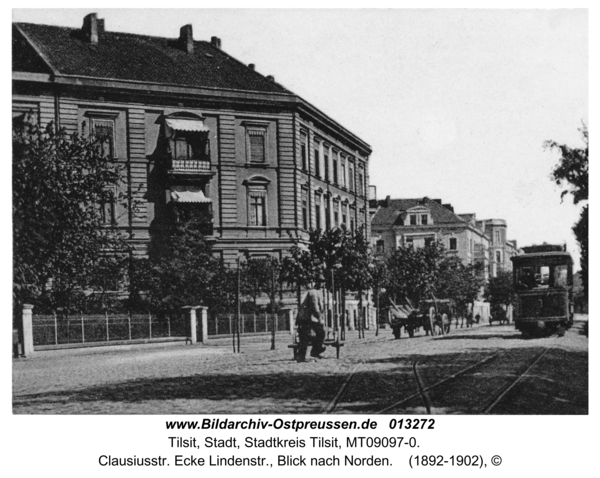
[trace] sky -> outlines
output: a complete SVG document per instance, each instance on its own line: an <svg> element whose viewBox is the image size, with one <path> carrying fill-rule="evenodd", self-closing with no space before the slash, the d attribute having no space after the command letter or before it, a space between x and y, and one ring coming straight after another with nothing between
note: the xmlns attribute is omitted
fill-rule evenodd
<svg viewBox="0 0 600 478"><path fill-rule="evenodd" d="M438 198L453 205L456 213L475 213L478 219L499 218L508 221L508 239L516 239L520 246L543 243L565 243L578 261L579 254L571 228L578 218L581 206L574 206L568 196L561 203L560 188L549 177L559 155L542 147L546 139L581 147L581 123L588 123L588 10L580 9L477 10L473 9L281 10L180 10L72 9L68 10L14 9L13 21L80 27L84 16L93 11L105 20L107 30L177 38L180 27L191 22L196 40L209 40L212 35L222 38L222 49L244 63L255 63L258 72L268 75L330 116L373 147L369 170L371 184L376 186L378 198Z"/></svg>

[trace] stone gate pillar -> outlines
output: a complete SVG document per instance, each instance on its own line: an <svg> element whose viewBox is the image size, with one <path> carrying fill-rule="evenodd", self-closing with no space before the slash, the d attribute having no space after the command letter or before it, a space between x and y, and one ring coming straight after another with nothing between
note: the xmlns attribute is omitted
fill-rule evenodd
<svg viewBox="0 0 600 478"><path fill-rule="evenodd" d="M208 307L202 306L186 306L181 309L187 310L188 315L187 319L189 324L187 328L188 332L188 338L192 344L200 343L205 344L208 338ZM196 310L199 310L200 318L197 314Z"/></svg>
<svg viewBox="0 0 600 478"><path fill-rule="evenodd" d="M20 338L22 346L22 353L24 357L30 357L34 355L33 338L32 311L34 306L29 304L23 304L21 325L20 328Z"/></svg>

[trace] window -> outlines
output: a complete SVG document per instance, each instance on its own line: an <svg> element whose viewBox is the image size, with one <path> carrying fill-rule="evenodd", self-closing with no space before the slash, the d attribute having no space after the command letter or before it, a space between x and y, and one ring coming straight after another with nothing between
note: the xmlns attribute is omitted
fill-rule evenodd
<svg viewBox="0 0 600 478"><path fill-rule="evenodd" d="M457 250L457 238L450 238L449 241L449 249L452 250Z"/></svg>
<svg viewBox="0 0 600 478"><path fill-rule="evenodd" d="M32 125L38 123L39 110L39 106L34 104L24 105L26 104L13 104L12 113L13 129L23 129L27 125Z"/></svg>
<svg viewBox="0 0 600 478"><path fill-rule="evenodd" d="M320 177L320 154L319 149L315 148L314 150L315 170L315 176Z"/></svg>
<svg viewBox="0 0 600 478"><path fill-rule="evenodd" d="M342 207L342 223L346 226L348 225L347 218L347 212L348 206L347 204L343 204Z"/></svg>
<svg viewBox="0 0 600 478"><path fill-rule="evenodd" d="M432 237L426 237L424 240L424 244L426 247L432 245L434 241L434 238Z"/></svg>
<svg viewBox="0 0 600 478"><path fill-rule="evenodd" d="M376 253L379 254L383 254L385 251L385 244L384 240L381 239L377 241L376 246Z"/></svg>
<svg viewBox="0 0 600 478"><path fill-rule="evenodd" d="M407 237L406 239L405 237L405 242L406 246L408 246L412 247L414 242L412 237Z"/></svg>
<svg viewBox="0 0 600 478"><path fill-rule="evenodd" d="M334 227L339 227L340 225L339 219L340 215L339 212L340 208L340 204L339 200L335 200L333 206L334 215L334 219L333 223Z"/></svg>
<svg viewBox="0 0 600 478"><path fill-rule="evenodd" d="M109 187L103 190L103 195L100 206L100 212L101 220L102 224L107 226L116 224L116 197L115 188Z"/></svg>
<svg viewBox="0 0 600 478"><path fill-rule="evenodd" d="M496 261L498 264L502 262L502 256L501 251L496 251Z"/></svg>
<svg viewBox="0 0 600 478"><path fill-rule="evenodd" d="M342 157L341 160L341 186L344 187L346 186L346 162L345 158Z"/></svg>
<svg viewBox="0 0 600 478"><path fill-rule="evenodd" d="M495 242L496 244L500 244L501 242L501 232L500 230L496 230L495 233Z"/></svg>
<svg viewBox="0 0 600 478"><path fill-rule="evenodd" d="M364 195L365 194L364 181L364 170L362 166L361 165L358 171L357 187L357 191L360 196Z"/></svg>
<svg viewBox="0 0 600 478"><path fill-rule="evenodd" d="M250 197L250 206L249 226L266 226L266 197L263 195L257 194L250 192L249 199Z"/></svg>
<svg viewBox="0 0 600 478"><path fill-rule="evenodd" d="M330 198L326 196L325 198L324 196L325 217L325 227L327 230L331 228L331 219L330 202Z"/></svg>
<svg viewBox="0 0 600 478"><path fill-rule="evenodd" d="M316 191L314 195L315 203L315 215L316 227L317 229L321 229L321 194L317 192Z"/></svg>
<svg viewBox="0 0 600 478"><path fill-rule="evenodd" d="M303 134L301 136L301 164L302 170L307 171L308 167L308 139L307 135Z"/></svg>
<svg viewBox="0 0 600 478"><path fill-rule="evenodd" d="M114 150L114 119L92 119L91 122L93 136L98 142L100 154L104 157L112 158L115 157Z"/></svg>
<svg viewBox="0 0 600 478"><path fill-rule="evenodd" d="M303 229L307 230L309 229L308 220L308 190L304 188L302 190L302 221Z"/></svg>
<svg viewBox="0 0 600 478"><path fill-rule="evenodd" d="M324 153L324 171L325 181L329 182L330 177L329 174L329 155L326 153Z"/></svg>
<svg viewBox="0 0 600 478"><path fill-rule="evenodd" d="M268 201L267 188L269 180L265 178L256 176L244 182L247 187L248 226L253 227L265 227L268 225L267 206Z"/></svg>
<svg viewBox="0 0 600 478"><path fill-rule="evenodd" d="M354 166L352 162L349 162L348 164L349 184L349 189L350 191L354 191Z"/></svg>
<svg viewBox="0 0 600 478"><path fill-rule="evenodd" d="M554 287L568 287L568 270L566 265L558 265L554 267Z"/></svg>
<svg viewBox="0 0 600 478"><path fill-rule="evenodd" d="M411 214L410 217L410 225L417 225L417 215L413 214Z"/></svg>
<svg viewBox="0 0 600 478"><path fill-rule="evenodd" d="M195 132L194 133L179 131L175 131L173 139L173 151L174 155L172 159L185 161L190 160L198 160L205 159L209 156L208 149L208 136L209 135Z"/></svg>
<svg viewBox="0 0 600 478"><path fill-rule="evenodd" d="M333 157L333 180L334 184L338 184L338 153L336 152Z"/></svg>
<svg viewBox="0 0 600 478"><path fill-rule="evenodd" d="M249 161L253 163L266 163L265 144L265 130L258 130L252 129L248 130L249 152Z"/></svg>
<svg viewBox="0 0 600 478"><path fill-rule="evenodd" d="M421 216L421 224L423 225L427 225L428 223L428 215L426 214L422 215Z"/></svg>

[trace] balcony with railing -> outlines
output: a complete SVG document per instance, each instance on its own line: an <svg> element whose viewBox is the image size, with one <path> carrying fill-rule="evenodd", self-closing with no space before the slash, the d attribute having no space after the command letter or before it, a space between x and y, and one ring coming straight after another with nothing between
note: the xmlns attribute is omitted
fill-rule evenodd
<svg viewBox="0 0 600 478"><path fill-rule="evenodd" d="M172 159L171 162L169 173L173 174L203 176L212 176L210 161L199 159Z"/></svg>

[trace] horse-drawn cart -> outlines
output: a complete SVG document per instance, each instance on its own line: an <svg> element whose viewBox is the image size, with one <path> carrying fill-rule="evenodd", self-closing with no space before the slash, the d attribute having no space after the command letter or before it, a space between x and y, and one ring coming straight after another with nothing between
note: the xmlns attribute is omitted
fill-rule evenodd
<svg viewBox="0 0 600 478"><path fill-rule="evenodd" d="M422 301L419 308L414 308L408 299L404 303L396 304L390 300L390 323L395 339L401 338L401 329L403 328L410 338L414 337L414 333L423 328L429 336L432 326L443 334L449 333L451 322L453 315L453 306L451 301L446 299L433 301L433 300Z"/></svg>

